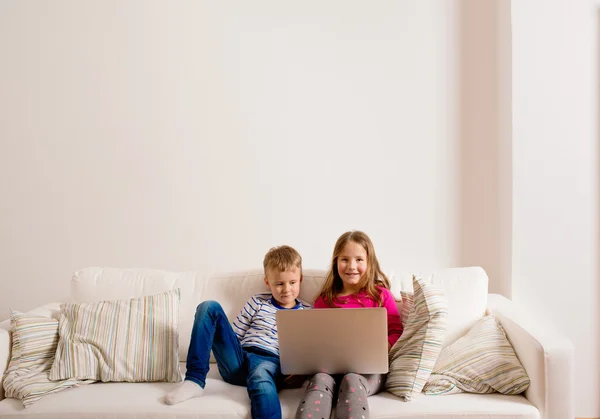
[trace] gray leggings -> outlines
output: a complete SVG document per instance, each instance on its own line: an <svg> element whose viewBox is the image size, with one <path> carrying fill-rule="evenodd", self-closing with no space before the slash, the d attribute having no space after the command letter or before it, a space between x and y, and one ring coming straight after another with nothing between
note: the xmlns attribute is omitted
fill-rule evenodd
<svg viewBox="0 0 600 419"><path fill-rule="evenodd" d="M318 373L311 378L296 412L295 419L329 419L333 404L333 398L337 388L336 415L337 419L369 419L369 409L367 397L377 393L383 389L386 375L380 374L361 375L353 373L332 376L325 373Z"/></svg>

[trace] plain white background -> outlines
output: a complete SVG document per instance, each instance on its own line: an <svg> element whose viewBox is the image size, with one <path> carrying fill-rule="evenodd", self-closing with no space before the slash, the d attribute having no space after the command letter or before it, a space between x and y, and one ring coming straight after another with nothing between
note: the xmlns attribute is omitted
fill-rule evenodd
<svg viewBox="0 0 600 419"><path fill-rule="evenodd" d="M576 415L599 418L598 247L598 28L599 0L395 1L214 2L204 1L1 1L0 9L0 319L9 318L9 308L24 310L68 296L71 271L88 266L142 267L210 272L260 267L264 253L271 246L288 243L302 252L305 268L327 268L335 239L347 229L362 229L371 236L384 269L389 273L481 264L490 275L490 290L509 296L572 340L576 348Z"/></svg>

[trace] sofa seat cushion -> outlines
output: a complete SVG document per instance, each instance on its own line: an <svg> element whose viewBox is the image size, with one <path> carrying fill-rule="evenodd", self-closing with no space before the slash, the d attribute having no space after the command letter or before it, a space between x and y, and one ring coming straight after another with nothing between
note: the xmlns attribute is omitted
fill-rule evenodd
<svg viewBox="0 0 600 419"><path fill-rule="evenodd" d="M5 399L0 402L0 418L58 419L62 418L71 419L136 418L159 419L194 418L201 419L250 418L250 406L245 387L229 385L222 380L215 364L211 364L204 397L190 400L174 406L165 405L161 399L170 390L180 384L159 382L151 383L98 383L65 391L47 396L26 410L17 399ZM530 402L521 395L511 396L496 394L485 395L469 394L460 394L444 396L431 396L420 394L410 402L403 402L389 393L385 392L369 398L371 418L444 419L540 419L539 412ZM280 394L283 418L293 418L297 405L301 398L304 389L283 390Z"/></svg>
<svg viewBox="0 0 600 419"><path fill-rule="evenodd" d="M522 395L511 396L499 394L489 394L485 395L465 393L452 395L434 396L422 394L414 396L410 402L403 402L391 394L386 392L368 398L371 411L371 418L390 419L395 418L420 419L540 419L539 411Z"/></svg>

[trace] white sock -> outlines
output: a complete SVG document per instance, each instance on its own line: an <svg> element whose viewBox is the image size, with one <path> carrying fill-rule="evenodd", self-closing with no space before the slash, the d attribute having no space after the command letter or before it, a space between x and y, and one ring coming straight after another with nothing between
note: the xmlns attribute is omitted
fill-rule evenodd
<svg viewBox="0 0 600 419"><path fill-rule="evenodd" d="M165 404L173 405L195 397L199 397L204 394L204 390L196 383L190 380L185 380L178 388L168 393L165 397Z"/></svg>

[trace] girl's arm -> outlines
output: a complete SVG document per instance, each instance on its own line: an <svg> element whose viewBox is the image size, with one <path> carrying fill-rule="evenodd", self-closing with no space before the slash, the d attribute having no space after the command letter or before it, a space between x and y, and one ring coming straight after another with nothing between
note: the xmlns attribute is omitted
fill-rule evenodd
<svg viewBox="0 0 600 419"><path fill-rule="evenodd" d="M233 322L233 329L239 340L241 342L247 331L250 327L254 316L260 304L255 298L256 297L251 297L246 303L237 317Z"/></svg>
<svg viewBox="0 0 600 419"><path fill-rule="evenodd" d="M402 335L403 329L399 313L393 296L390 290L385 288L381 288L382 306L386 308L387 312L388 324L388 345L390 349Z"/></svg>

